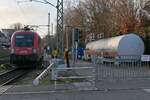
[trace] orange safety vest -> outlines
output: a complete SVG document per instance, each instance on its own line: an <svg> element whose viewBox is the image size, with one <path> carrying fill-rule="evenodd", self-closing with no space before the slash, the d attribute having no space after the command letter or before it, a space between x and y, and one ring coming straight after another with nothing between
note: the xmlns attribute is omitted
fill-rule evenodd
<svg viewBox="0 0 150 100"><path fill-rule="evenodd" d="M64 52L64 57L65 59L69 59L69 52L67 51Z"/></svg>

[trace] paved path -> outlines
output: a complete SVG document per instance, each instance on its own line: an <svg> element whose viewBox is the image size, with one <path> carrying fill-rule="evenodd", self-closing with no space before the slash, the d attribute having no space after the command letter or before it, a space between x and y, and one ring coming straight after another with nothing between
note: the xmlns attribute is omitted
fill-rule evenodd
<svg viewBox="0 0 150 100"><path fill-rule="evenodd" d="M34 89L30 86L26 86L16 87L14 86L10 88L4 93L2 95L1 93L0 100L149 100L150 96L150 89L124 89L108 90L90 91L69 91L57 90L57 92L55 91L50 91L47 89L51 87L45 86L42 87L42 86L35 89ZM32 90L30 91L25 91L27 90Z"/></svg>

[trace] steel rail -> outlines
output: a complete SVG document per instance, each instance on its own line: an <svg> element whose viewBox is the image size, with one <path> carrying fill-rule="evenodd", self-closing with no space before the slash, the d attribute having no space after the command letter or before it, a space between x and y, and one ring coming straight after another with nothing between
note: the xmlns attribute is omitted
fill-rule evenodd
<svg viewBox="0 0 150 100"><path fill-rule="evenodd" d="M12 70L2 73L0 76L0 81L1 79L0 83L0 87L6 85L19 78L24 75L28 72L30 71L26 70L16 69L18 68Z"/></svg>

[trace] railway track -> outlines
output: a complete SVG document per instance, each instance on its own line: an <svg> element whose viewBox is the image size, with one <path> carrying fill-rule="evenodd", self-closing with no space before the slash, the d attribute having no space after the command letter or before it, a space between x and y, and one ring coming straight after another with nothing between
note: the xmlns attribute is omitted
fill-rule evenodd
<svg viewBox="0 0 150 100"><path fill-rule="evenodd" d="M29 71L30 70L19 69L15 68L17 69L13 69L9 71L7 71L5 72L0 74L0 86L3 86L8 84L14 81L24 75L28 73Z"/></svg>

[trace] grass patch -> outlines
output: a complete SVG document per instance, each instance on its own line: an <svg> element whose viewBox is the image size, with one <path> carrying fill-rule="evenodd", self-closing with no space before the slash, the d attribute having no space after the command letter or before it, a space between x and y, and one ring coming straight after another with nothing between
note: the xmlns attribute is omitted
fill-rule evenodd
<svg viewBox="0 0 150 100"><path fill-rule="evenodd" d="M57 80L57 84L67 84L77 82L83 82L87 79L83 78L81 79L59 79ZM51 75L49 75L45 77L45 80L44 78L41 84L44 85L54 84L55 81L53 80L51 80ZM66 77L72 76L74 75L69 75L68 73L66 74L65 74L59 76ZM76 76L77 76L77 75L76 74Z"/></svg>
<svg viewBox="0 0 150 100"><path fill-rule="evenodd" d="M12 69L12 67L7 64L0 64L0 72L1 72Z"/></svg>
<svg viewBox="0 0 150 100"><path fill-rule="evenodd" d="M10 53L9 49L4 49L0 48L0 58L7 57L8 57Z"/></svg>
<svg viewBox="0 0 150 100"><path fill-rule="evenodd" d="M86 80L84 79L62 79L60 80L61 79L57 80L57 84L67 84L77 82L84 82ZM56 83L55 82L53 79L52 81L50 77L46 77L42 82L41 84L44 85L48 85Z"/></svg>
<svg viewBox="0 0 150 100"><path fill-rule="evenodd" d="M7 50L0 48L0 60L4 60L9 61L9 58L10 54L9 49L5 49Z"/></svg>

